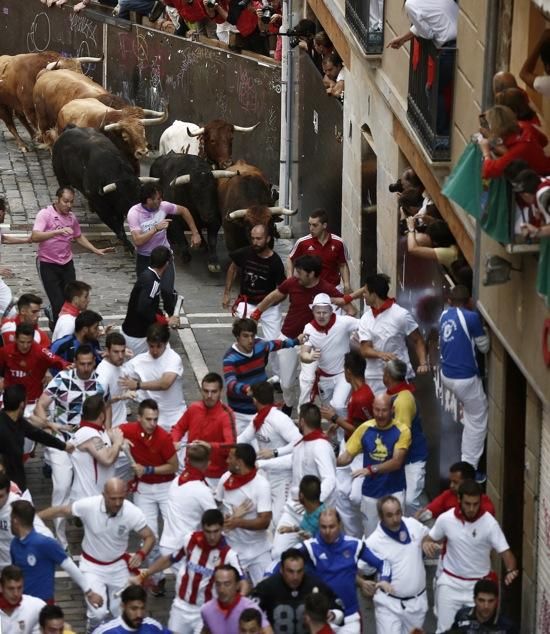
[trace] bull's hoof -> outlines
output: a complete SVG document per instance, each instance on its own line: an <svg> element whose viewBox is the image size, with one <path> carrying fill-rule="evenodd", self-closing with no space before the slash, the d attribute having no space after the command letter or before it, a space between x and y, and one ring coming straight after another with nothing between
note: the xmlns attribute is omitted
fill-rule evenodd
<svg viewBox="0 0 550 634"><path fill-rule="evenodd" d="M27 153L29 151L27 146L23 145L20 145L19 148L22 153Z"/></svg>
<svg viewBox="0 0 550 634"><path fill-rule="evenodd" d="M207 266L210 273L220 273L221 271L221 267L219 263L209 262Z"/></svg>

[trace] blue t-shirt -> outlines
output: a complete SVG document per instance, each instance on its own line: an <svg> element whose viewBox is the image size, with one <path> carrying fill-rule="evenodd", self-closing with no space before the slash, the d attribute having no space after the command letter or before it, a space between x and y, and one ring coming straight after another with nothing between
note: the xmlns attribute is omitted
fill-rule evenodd
<svg viewBox="0 0 550 634"><path fill-rule="evenodd" d="M440 345L441 367L443 373L447 378L464 379L479 375L479 370L473 349L473 343L468 337L459 319L456 307L451 307L444 311L440 318ZM462 308L461 310L471 339L477 338L485 335L478 313Z"/></svg>
<svg viewBox="0 0 550 634"><path fill-rule="evenodd" d="M33 529L27 536L21 539L17 538L13 539L10 546L10 555L13 564L21 568L24 576L24 594L36 597L46 601L53 600L55 591L55 572L56 566L62 563L68 556L60 544L55 539L38 533Z"/></svg>
<svg viewBox="0 0 550 634"><path fill-rule="evenodd" d="M130 632L135 632L135 634L171 634L169 630L165 628L156 620L150 617L145 617L142 622L139 628L135 629L131 629L123 620L121 616L116 618L101 625L94 630L93 634L127 634Z"/></svg>

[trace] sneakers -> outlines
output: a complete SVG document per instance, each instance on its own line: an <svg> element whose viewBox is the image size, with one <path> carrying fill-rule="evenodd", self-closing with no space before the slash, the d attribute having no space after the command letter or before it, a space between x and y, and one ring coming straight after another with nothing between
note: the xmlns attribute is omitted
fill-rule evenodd
<svg viewBox="0 0 550 634"><path fill-rule="evenodd" d="M151 594L155 597L161 597L165 595L166 589L165 591L166 579L162 578L159 582L150 586L150 590Z"/></svg>
<svg viewBox="0 0 550 634"><path fill-rule="evenodd" d="M486 473L480 471L476 471L475 477L475 481L479 484L483 484L487 481L487 477Z"/></svg>

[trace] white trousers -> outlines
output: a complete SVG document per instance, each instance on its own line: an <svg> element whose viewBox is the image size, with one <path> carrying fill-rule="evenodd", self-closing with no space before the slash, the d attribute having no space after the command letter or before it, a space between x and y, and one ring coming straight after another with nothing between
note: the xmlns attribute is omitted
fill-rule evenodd
<svg viewBox="0 0 550 634"><path fill-rule="evenodd" d="M270 307L262 314L258 323L262 326L262 338L266 340L276 340L281 332L282 316L281 304ZM237 306L235 313L236 316L241 317L245 316L245 310L247 318L256 309L256 305L251 303L240 302ZM273 374L279 374L279 366L277 352L270 354L270 363Z"/></svg>
<svg viewBox="0 0 550 634"><path fill-rule="evenodd" d="M294 407L298 403L297 392L299 360L299 351L300 345L293 348L283 349L278 352L279 374L280 382L283 394L284 403L290 407ZM285 340L288 338L281 334L278 339ZM306 365L315 365L313 364L303 364Z"/></svg>
<svg viewBox="0 0 550 634"><path fill-rule="evenodd" d="M405 515L413 515L423 507L421 500L421 496L423 492L425 483L426 465L426 461L419 461L405 465L406 486L405 501Z"/></svg>
<svg viewBox="0 0 550 634"><path fill-rule="evenodd" d="M364 531L360 504L361 496L359 487L359 497L352 498L351 494L353 486L358 479L353 480L352 475L353 471L362 467L362 454L358 454L353 460L351 464L345 467L340 467L336 469L337 490L338 494L336 503L336 507L341 517L345 534L361 539Z"/></svg>
<svg viewBox="0 0 550 634"><path fill-rule="evenodd" d="M380 590L373 596L377 632L387 634L408 634L416 628L422 629L428 608L427 596L426 592L417 597L404 601L391 597Z"/></svg>
<svg viewBox="0 0 550 634"><path fill-rule="evenodd" d="M44 452L44 460L52 468L52 491L51 506L64 506L70 504L70 497L73 478L73 467L69 453L56 449L47 447ZM66 520L63 518L54 519L54 526L57 538L63 547L67 548L68 544L66 534Z"/></svg>
<svg viewBox="0 0 550 634"><path fill-rule="evenodd" d="M119 561L113 564L103 566L91 562L81 557L79 567L85 578L89 587L102 596L103 600L103 606L96 608L87 603L87 616L89 620L89 631L98 626L106 617L109 612L115 617L119 616L120 612L120 597L115 595L124 588L128 583L129 575L129 571L125 561Z"/></svg>
<svg viewBox="0 0 550 634"><path fill-rule="evenodd" d="M330 404L336 411L338 415L346 416L347 403L351 389L350 385L345 379L343 372L333 376L321 376L318 383L319 397L322 404ZM300 404L312 402L311 398L317 364L306 364L302 363L302 367L299 378L300 384Z"/></svg>
<svg viewBox="0 0 550 634"><path fill-rule="evenodd" d="M374 395L381 393L386 393L386 388L383 382L382 375L378 376L369 376L365 375L365 380L371 389Z"/></svg>
<svg viewBox="0 0 550 634"><path fill-rule="evenodd" d="M359 613L355 613L345 617L344 622L341 626L332 626L334 630L337 634L361 634L361 621Z"/></svg>
<svg viewBox="0 0 550 634"><path fill-rule="evenodd" d="M243 432L253 419L255 415L253 414L249 414L241 413L234 411L236 430L236 435L239 436Z"/></svg>
<svg viewBox="0 0 550 634"><path fill-rule="evenodd" d="M455 618L456 612L463 607L474 607L473 592L476 581L467 581L454 578L442 571L437 580L435 599L435 605L437 612L437 634L445 632L451 628Z"/></svg>
<svg viewBox="0 0 550 634"><path fill-rule="evenodd" d="M12 292L8 285L0 277L0 319L4 316L4 313L12 300ZM8 314L4 317L9 317L15 316L16 312L14 307L12 307Z"/></svg>
<svg viewBox="0 0 550 634"><path fill-rule="evenodd" d="M311 396L315 379L315 374L318 366L318 362L306 363L300 363L300 367L298 380L299 384L299 393L298 406L311 402Z"/></svg>
<svg viewBox="0 0 550 634"><path fill-rule="evenodd" d="M139 338L130 336L125 333L121 331L126 341L126 347L133 351L134 356L143 353L148 352L148 347L146 337Z"/></svg>
<svg viewBox="0 0 550 634"><path fill-rule="evenodd" d="M378 498L374 498L363 495L361 503L361 511L363 515L364 537L368 538L376 528L379 520L377 506ZM403 507L405 496L405 491L401 491L390 494L398 499Z"/></svg>
<svg viewBox="0 0 550 634"><path fill-rule="evenodd" d="M285 476L277 474L277 477L269 476L267 472L263 472L263 473L270 483L271 489L272 513L272 525L276 527L281 517L289 494L291 477L291 472L288 472Z"/></svg>
<svg viewBox="0 0 550 634"><path fill-rule="evenodd" d="M134 504L143 511L149 527L155 535L156 541L147 559L149 565L159 557L160 553L158 544L159 540L159 512L165 521L168 507L168 492L170 488L171 482L167 482L151 484L139 482L137 490L134 494L133 499ZM158 576L154 576L156 582L164 576L161 572Z"/></svg>
<svg viewBox="0 0 550 634"><path fill-rule="evenodd" d="M477 469L479 461L483 452L487 432L488 416L488 404L480 376L463 379L455 379L447 377L441 372L442 383L454 393L456 397L463 405L463 421L464 427L462 437L461 460L469 463Z"/></svg>
<svg viewBox="0 0 550 634"><path fill-rule="evenodd" d="M168 629L172 632L179 634L201 634L203 624L200 611L201 606L193 605L187 602L178 599L173 601L170 612L168 624Z"/></svg>
<svg viewBox="0 0 550 634"><path fill-rule="evenodd" d="M282 534L277 531L281 526L298 526L303 518L304 514L304 507L298 502L290 498L286 502L282 515L279 520L274 536L271 554L272 561L278 561L284 551L299 544L300 540L297 532L287 533Z"/></svg>
<svg viewBox="0 0 550 634"><path fill-rule="evenodd" d="M250 559L246 559L246 552L238 552L240 562L241 562L243 569L249 578L252 586L256 586L264 577L266 572L271 566L273 562L272 560L270 550L255 556Z"/></svg>

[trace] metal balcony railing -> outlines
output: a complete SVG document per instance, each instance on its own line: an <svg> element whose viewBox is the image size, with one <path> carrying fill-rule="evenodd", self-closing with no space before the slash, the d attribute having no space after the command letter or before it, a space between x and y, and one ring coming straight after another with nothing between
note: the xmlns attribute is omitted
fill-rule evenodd
<svg viewBox="0 0 550 634"><path fill-rule="evenodd" d="M456 48L446 47L438 49L432 41L414 37L411 43L407 116L412 126L418 134L428 153L433 161L450 161L450 136L454 91Z"/></svg>
<svg viewBox="0 0 550 634"><path fill-rule="evenodd" d="M384 39L383 29L384 21L384 0L346 0L345 9L345 14L346 20L352 30L358 39L366 54L375 55L379 55L383 53Z"/></svg>

